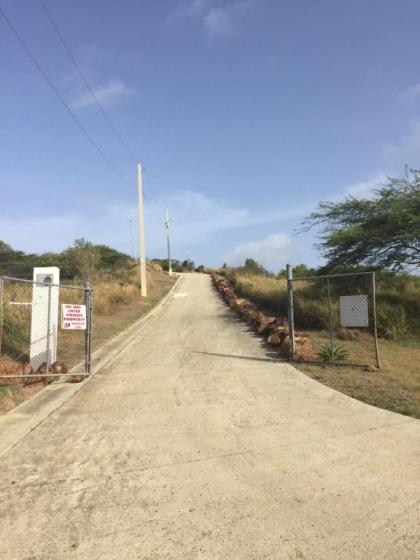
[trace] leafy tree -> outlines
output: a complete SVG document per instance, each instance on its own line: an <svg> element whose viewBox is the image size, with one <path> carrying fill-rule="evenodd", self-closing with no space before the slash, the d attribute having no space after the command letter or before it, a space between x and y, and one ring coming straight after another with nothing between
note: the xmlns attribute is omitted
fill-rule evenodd
<svg viewBox="0 0 420 560"><path fill-rule="evenodd" d="M185 260L181 263L182 270L185 272L190 272L194 271L195 267L195 265L193 261L189 259Z"/></svg>
<svg viewBox="0 0 420 560"><path fill-rule="evenodd" d="M304 221L302 231L307 231L316 224L321 226L321 242L318 246L327 260L326 270L337 270L361 266L382 267L397 271L420 265L420 171L411 170L404 179L389 178L387 184L376 190L373 199L357 199L353 197L347 197L342 202L322 202L319 207Z"/></svg>
<svg viewBox="0 0 420 560"><path fill-rule="evenodd" d="M261 265L258 262L251 258L247 258L249 259L246 259L244 264L242 267L238 267L238 270L242 272L258 275L269 276L273 275L268 271Z"/></svg>
<svg viewBox="0 0 420 560"><path fill-rule="evenodd" d="M83 280L92 280L97 271L100 260L100 253L97 247L83 238L80 239L76 239L73 246L65 251L66 254L70 259L77 273L81 276Z"/></svg>
<svg viewBox="0 0 420 560"><path fill-rule="evenodd" d="M316 274L316 269L309 267L305 264L301 263L293 267L293 276L294 278L317 275ZM287 268L285 267L286 268L280 270L277 276L277 278L287 278Z"/></svg>
<svg viewBox="0 0 420 560"><path fill-rule="evenodd" d="M131 268L134 263L134 259L128 255L105 245L95 245L95 247L99 253L99 257L98 268L102 270L110 270Z"/></svg>
<svg viewBox="0 0 420 560"><path fill-rule="evenodd" d="M25 254L24 252L15 250L9 245L3 241L0 241L0 275L7 275L15 277L19 277L32 278L32 270L35 265L36 267L36 255L30 254Z"/></svg>

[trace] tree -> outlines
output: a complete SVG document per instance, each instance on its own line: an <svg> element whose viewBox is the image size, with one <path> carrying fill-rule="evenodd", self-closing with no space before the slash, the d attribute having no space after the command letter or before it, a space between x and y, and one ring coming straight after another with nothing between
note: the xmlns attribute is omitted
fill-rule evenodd
<svg viewBox="0 0 420 560"><path fill-rule="evenodd" d="M420 265L420 170L411 170L404 179L389 178L387 184L376 190L372 199L357 199L350 196L339 202L321 202L319 208L304 221L302 231L307 231L316 225L321 225L320 242L318 246L327 260L326 270L335 270L366 266L397 271Z"/></svg>
<svg viewBox="0 0 420 560"><path fill-rule="evenodd" d="M316 275L316 269L309 267L306 264L302 263L292 267L293 278L296 278ZM287 278L287 267L279 271L277 278Z"/></svg>
<svg viewBox="0 0 420 560"><path fill-rule="evenodd" d="M68 256L71 260L77 272L82 278L84 280L91 280L97 271L100 260L100 253L97 247L90 242L82 238L75 240L73 247L69 248L66 252Z"/></svg>
<svg viewBox="0 0 420 560"><path fill-rule="evenodd" d="M258 262L251 258L247 258L243 266L238 268L240 271L252 274L259 275L270 276L271 274L261 265Z"/></svg>
<svg viewBox="0 0 420 560"><path fill-rule="evenodd" d="M37 266L36 261L36 255L32 254L25 254L24 252L15 250L8 244L0 240L0 274L5 275L20 277L32 278L32 270L34 266Z"/></svg>

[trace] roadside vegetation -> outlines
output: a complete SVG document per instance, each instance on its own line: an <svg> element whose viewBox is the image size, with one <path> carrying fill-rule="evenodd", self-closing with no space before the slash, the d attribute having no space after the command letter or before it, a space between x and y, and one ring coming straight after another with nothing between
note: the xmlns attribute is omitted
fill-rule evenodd
<svg viewBox="0 0 420 560"><path fill-rule="evenodd" d="M92 349L96 350L146 313L169 291L175 281L175 277L168 276L157 262L148 262L148 298L140 298L140 291L138 263L125 254L103 245L95 245L80 238L73 246L60 253L48 253L41 255L30 255L12 249L9 245L0 241L0 275L31 279L33 266L59 266L61 283L81 286L88 280L93 288L93 328ZM3 318L2 351L0 359L0 370L2 360L14 359L13 348L22 348L27 346L28 332L30 325L30 309L24 306L14 306L13 315L5 313ZM34 383L26 386L21 384L0 386L0 413L12 408L42 388L44 383ZM78 358L83 356L83 337L79 336L73 343L72 349L74 356ZM32 285L19 285L19 290L27 290L26 299L21 292L19 297L30 302ZM15 295L8 292L8 297Z"/></svg>
<svg viewBox="0 0 420 560"><path fill-rule="evenodd" d="M319 228L320 242L318 247L327 262L317 270L303 264L293 267L293 278L339 273L376 271L377 320L382 368L369 367L367 372L361 367L337 365L348 360L350 346L364 346L364 340L341 341L337 336L332 348L325 336L323 341L318 340L328 324L328 308L322 300L321 282L315 281L297 283L300 289L295 300L295 322L298 328L307 330L313 345L324 343L314 355L322 364L297 363L297 367L313 378L348 395L373 405L420 418L420 277L419 273L420 257L420 172L412 170L402 179L389 179L387 184L377 189L372 198L363 200L349 197L340 202L324 202L304 222L302 229L307 230L315 226ZM238 297L248 299L266 314L286 318L288 313L286 269L274 274L250 258L239 268L230 268L225 265L217 272L226 278ZM338 316L338 309L332 308L333 317ZM340 334L348 336L353 333L348 330ZM332 356L337 364L328 364Z"/></svg>
<svg viewBox="0 0 420 560"><path fill-rule="evenodd" d="M368 372L360 367L324 364L314 365L300 362L295 366L313 378L341 392L370 404L415 417L420 418L420 277L411 276L404 274L386 274L379 279L377 301L379 340L379 346L381 357L381 367L378 371ZM287 317L287 285L283 270L278 276L265 272L255 273L254 262L237 269L227 267L219 271L229 282L239 297L248 299L269 315ZM312 305L312 313L327 321L326 310L308 295L308 305ZM299 266L302 277L306 267Z"/></svg>

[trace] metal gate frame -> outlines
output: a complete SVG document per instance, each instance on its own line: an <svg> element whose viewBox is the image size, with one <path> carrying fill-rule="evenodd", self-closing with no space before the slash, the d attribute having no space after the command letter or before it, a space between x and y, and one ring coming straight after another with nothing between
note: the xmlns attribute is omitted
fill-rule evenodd
<svg viewBox="0 0 420 560"><path fill-rule="evenodd" d="M313 276L293 278L293 271L291 265L287 265L287 284L288 306L289 340L290 338L289 353L289 357L290 361L296 361L295 321L294 318L294 298L293 281L315 281L323 279L327 281L328 320L328 331L331 353L333 355L333 325L331 307L331 303L330 280L333 278L371 276L372 301L373 333L375 349L376 365L377 369L381 367L378 339L377 328L376 297L376 275L374 271ZM327 362L315 361L311 360L311 363L328 363L336 365L359 366L363 367L369 364L343 363L333 361Z"/></svg>
<svg viewBox="0 0 420 560"><path fill-rule="evenodd" d="M76 286L60 284L49 284L45 286L48 290L48 314L47 337L46 366L46 373L20 374L11 374L1 375L0 379L28 379L33 375L37 378L55 378L68 376L73 377L76 375L87 376L91 375L91 355L93 296L93 291L89 282L85 282L83 286ZM48 346L49 340L50 324L49 326L50 317L49 308L51 300L51 290L53 287L80 291L84 291L84 303L86 307L86 325L84 341L84 373L80 372L57 373L49 371L51 365L49 355L50 355ZM33 280L24 279L6 276L0 276L0 353L2 344L4 313L4 281L30 284L34 285L40 283ZM70 369L73 369L78 366L74 366Z"/></svg>

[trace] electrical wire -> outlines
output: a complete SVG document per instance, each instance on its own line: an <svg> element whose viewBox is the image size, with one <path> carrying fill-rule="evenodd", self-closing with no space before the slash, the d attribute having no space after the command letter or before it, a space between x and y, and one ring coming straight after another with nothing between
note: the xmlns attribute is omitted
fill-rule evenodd
<svg viewBox="0 0 420 560"><path fill-rule="evenodd" d="M137 163L138 159L125 141L98 99L95 93L74 57L63 36L56 24L44 1L45 0L39 0L51 25L59 38L62 45L73 65L77 71L85 86L89 92L97 107L113 132L132 159Z"/></svg>
<svg viewBox="0 0 420 560"><path fill-rule="evenodd" d="M19 33L18 31L0 5L0 13L13 33L21 44L28 55L58 99L70 115L81 131L95 148L101 157L114 172L131 188L136 188L118 169L112 162L100 147L65 101L56 87L50 79Z"/></svg>
<svg viewBox="0 0 420 560"><path fill-rule="evenodd" d="M82 71L52 16L44 0L39 0L40 3L51 25L55 31L63 47L76 70L99 110L116 136L131 158L137 163L139 160L122 137L118 130L97 98L93 89ZM152 184L148 170L144 169L147 179L149 194L151 189L152 191L152 195L155 195L154 183ZM145 199L155 205L158 209L162 210L162 208L155 200L156 196L151 197L145 193L144 194Z"/></svg>

